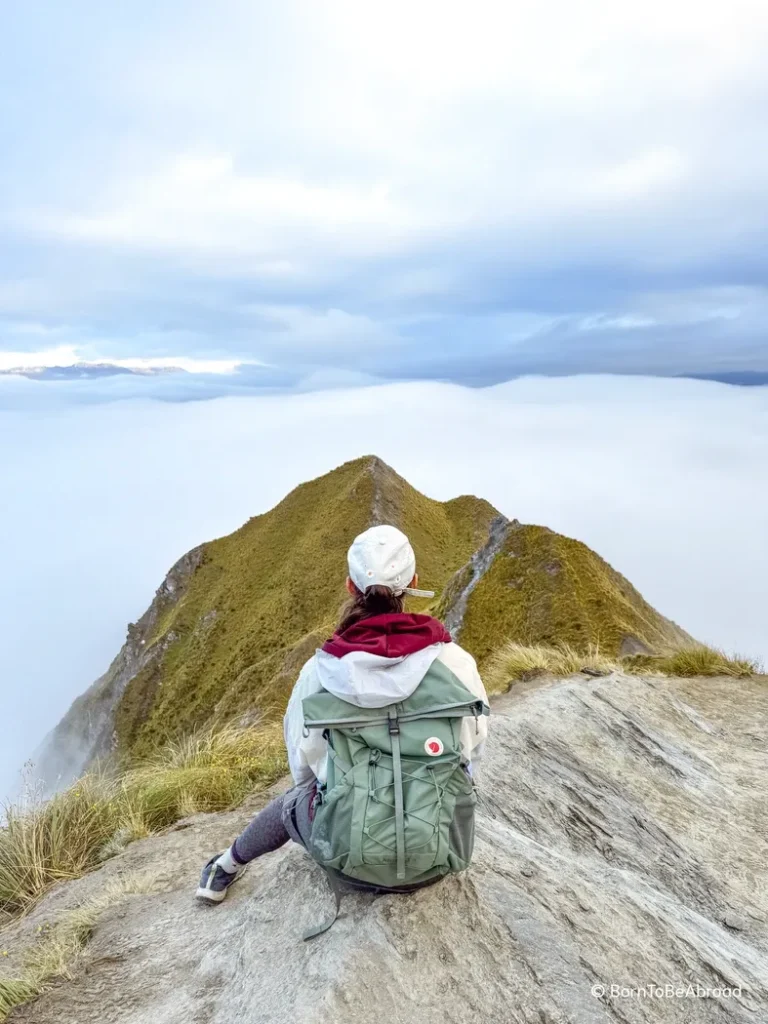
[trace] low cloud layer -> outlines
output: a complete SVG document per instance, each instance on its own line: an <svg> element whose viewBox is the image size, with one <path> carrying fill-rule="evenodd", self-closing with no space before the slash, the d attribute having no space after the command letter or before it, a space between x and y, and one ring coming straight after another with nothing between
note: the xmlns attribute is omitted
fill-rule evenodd
<svg viewBox="0 0 768 1024"><path fill-rule="evenodd" d="M649 0L641 6L594 0L477 1L470 7L421 0L377 6L342 0L319 4L222 1L214 11L170 0L139 0L127 9L43 0L42 5L15 5L3 22L6 57L0 70L0 135L13 141L0 165L0 351L36 354L69 345L80 359L156 359L258 362L301 377L318 372L351 371L389 379L436 378L486 385L523 372L693 373L768 368L764 258L768 236L768 149L763 142L767 89L768 6L758 0L703 5L692 0Z"/></svg>
<svg viewBox="0 0 768 1024"><path fill-rule="evenodd" d="M233 530L252 515L270 508L297 484L360 454L377 453L425 493L442 500L468 492L487 498L508 516L546 525L587 542L629 578L653 604L701 640L768 659L764 612L768 602L768 549L765 510L768 500L768 388L738 389L714 383L609 377L526 379L483 390L426 382L269 397L231 398L181 404L133 401L59 408L25 406L0 412L0 473L4 493L0 521L4 541L0 595L0 676L5 712L0 721L0 792L9 789L14 771L77 695L104 670L124 639L126 623L140 616L173 560L195 544ZM29 390L43 386L19 380Z"/></svg>

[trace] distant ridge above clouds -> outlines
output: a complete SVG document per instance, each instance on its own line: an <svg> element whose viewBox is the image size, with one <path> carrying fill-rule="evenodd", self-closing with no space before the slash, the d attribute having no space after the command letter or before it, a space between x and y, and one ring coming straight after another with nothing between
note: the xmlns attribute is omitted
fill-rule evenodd
<svg viewBox="0 0 768 1024"><path fill-rule="evenodd" d="M32 380L44 381L55 380L95 379L120 375L149 376L188 372L179 366L145 367L129 367L111 363L84 363L80 362L68 365L15 367L0 370L0 376L22 376Z"/></svg>
<svg viewBox="0 0 768 1024"><path fill-rule="evenodd" d="M182 354L157 356L134 356L127 358L114 358L93 350L96 346L80 346L73 344L62 344L34 351L3 351L0 341L0 376L26 377L35 380L77 380L129 375L147 377L169 374L200 374L221 376L233 374L245 365L263 365L250 359L248 363L236 358L209 358Z"/></svg>
<svg viewBox="0 0 768 1024"><path fill-rule="evenodd" d="M66 389L59 395L62 401L98 403L123 398L152 398L169 402L202 401L228 396L261 393L294 393L367 387L398 381L353 370L327 368L313 369L305 374L300 366L293 370L249 362L235 363L227 371L194 367L196 361L180 359L192 365L175 365L165 360L159 365L152 361L135 360L136 365L107 361L90 362L82 361L50 365L31 364L0 368L0 379L25 379L36 382L79 385L75 392ZM646 374L628 371L606 374L616 378L647 377L709 381L739 387L768 386L768 372L750 371L714 371L710 373ZM521 372L498 379L483 379L467 384L471 389L491 387L528 377L556 378L606 375L600 374L541 372ZM448 373L444 381L461 384L461 380Z"/></svg>

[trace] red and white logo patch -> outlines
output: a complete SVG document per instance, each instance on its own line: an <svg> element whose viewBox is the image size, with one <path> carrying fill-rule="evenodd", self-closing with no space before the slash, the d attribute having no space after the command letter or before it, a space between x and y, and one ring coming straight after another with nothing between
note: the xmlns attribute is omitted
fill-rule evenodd
<svg viewBox="0 0 768 1024"><path fill-rule="evenodd" d="M442 754L444 749L444 745L440 739L436 737L430 737L425 742L424 747L427 754L431 756L438 756Z"/></svg>

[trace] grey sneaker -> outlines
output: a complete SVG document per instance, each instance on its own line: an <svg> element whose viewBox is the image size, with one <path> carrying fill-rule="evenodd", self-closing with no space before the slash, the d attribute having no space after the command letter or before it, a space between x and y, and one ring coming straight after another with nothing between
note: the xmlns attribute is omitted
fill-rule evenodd
<svg viewBox="0 0 768 1024"><path fill-rule="evenodd" d="M242 877L248 865L243 865L238 871L233 874L226 871L216 863L221 854L216 854L203 868L199 886L196 893L198 899L214 903L219 903L225 899L229 887Z"/></svg>

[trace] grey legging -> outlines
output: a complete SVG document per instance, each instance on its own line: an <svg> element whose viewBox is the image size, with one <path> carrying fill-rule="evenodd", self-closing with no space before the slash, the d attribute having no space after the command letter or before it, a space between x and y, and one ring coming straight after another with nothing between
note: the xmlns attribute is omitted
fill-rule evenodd
<svg viewBox="0 0 768 1024"><path fill-rule="evenodd" d="M278 849L291 839L306 847L311 829L310 806L315 793L315 780L310 784L294 787L286 793L276 798L261 810L234 842L231 849L234 860L241 864L245 864L264 854Z"/></svg>

